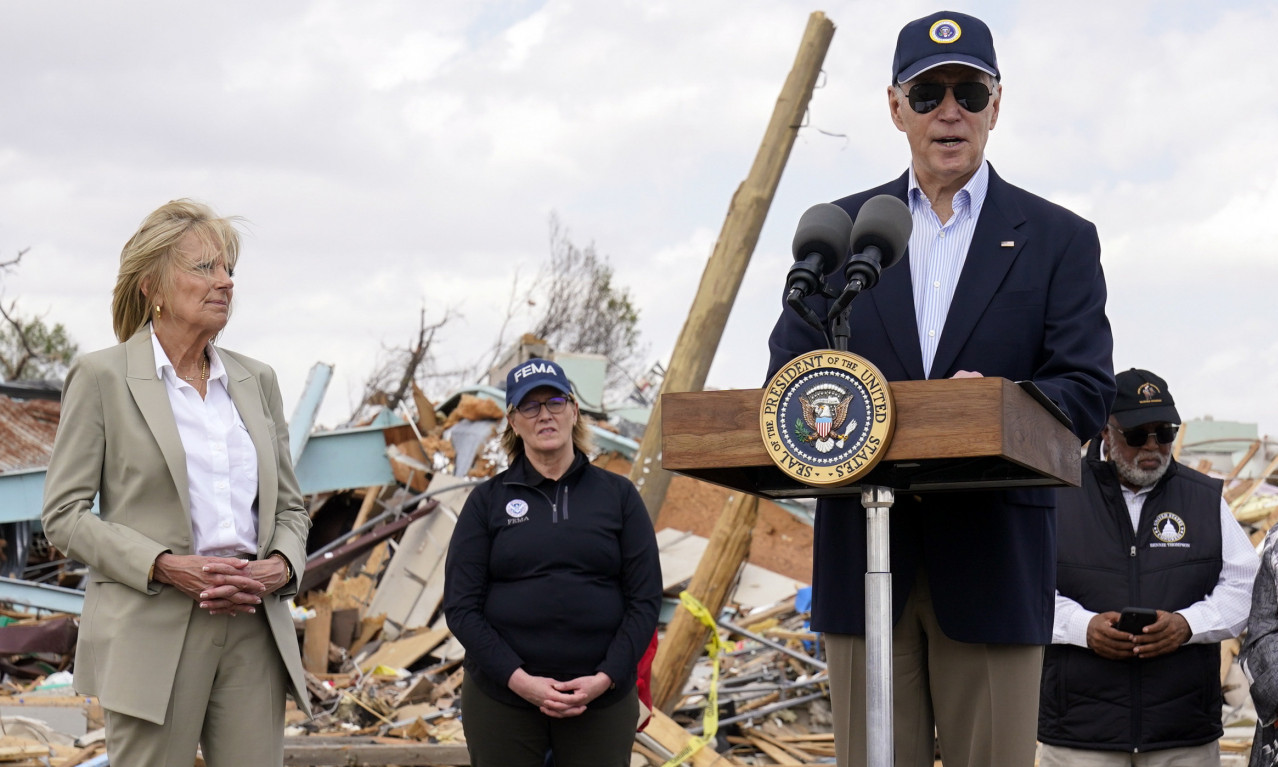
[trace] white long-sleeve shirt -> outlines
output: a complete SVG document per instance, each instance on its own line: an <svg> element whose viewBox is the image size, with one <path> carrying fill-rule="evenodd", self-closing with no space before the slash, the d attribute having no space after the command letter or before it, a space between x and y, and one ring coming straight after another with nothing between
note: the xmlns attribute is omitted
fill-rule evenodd
<svg viewBox="0 0 1278 767"><path fill-rule="evenodd" d="M988 163L983 162L977 172L954 196L952 206L954 215L943 224L919 186L912 164L909 173L909 203L913 224L909 241L910 265L917 324L925 374L929 375L960 275L963 269L987 192L990 172Z"/></svg>
<svg viewBox="0 0 1278 767"><path fill-rule="evenodd" d="M1192 632L1189 643L1212 643L1239 635L1245 626L1250 611L1252 585L1259 566L1259 559L1253 546L1222 497L1220 507L1222 542L1222 566L1216 586L1205 598L1177 612L1185 618ZM1090 621L1097 613L1086 609L1081 604L1057 591L1055 599L1055 614L1053 626L1053 643L1087 647L1087 628ZM1122 489L1133 530L1137 529L1144 503L1154 485L1133 492L1124 485Z"/></svg>
<svg viewBox="0 0 1278 767"><path fill-rule="evenodd" d="M176 376L174 367L153 332L152 337L157 377L164 381L186 457L193 541L191 553L207 556L254 555L257 550L257 517L258 463L256 450L227 390L227 372L214 347L208 346L209 366L206 397L202 398L193 386Z"/></svg>

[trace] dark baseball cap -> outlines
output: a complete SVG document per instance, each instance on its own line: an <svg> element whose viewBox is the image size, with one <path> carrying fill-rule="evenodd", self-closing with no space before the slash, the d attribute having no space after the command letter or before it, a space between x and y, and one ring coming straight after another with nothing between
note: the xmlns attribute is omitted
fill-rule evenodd
<svg viewBox="0 0 1278 767"><path fill-rule="evenodd" d="M1133 368L1116 375L1117 393L1111 412L1119 427L1125 429L1148 423L1164 422L1178 424L1181 420L1165 380L1146 370Z"/></svg>
<svg viewBox="0 0 1278 767"><path fill-rule="evenodd" d="M556 389L568 395L572 395L572 385L560 365L552 361L540 358L533 358L517 365L508 372L506 380L506 404L508 408L517 406L529 392L539 387L548 386Z"/></svg>
<svg viewBox="0 0 1278 767"><path fill-rule="evenodd" d="M948 64L959 64L975 68L987 73L996 79L1000 78L991 32L984 22L970 15L949 11L941 11L909 23L899 32L892 68L893 83L904 83L933 68Z"/></svg>

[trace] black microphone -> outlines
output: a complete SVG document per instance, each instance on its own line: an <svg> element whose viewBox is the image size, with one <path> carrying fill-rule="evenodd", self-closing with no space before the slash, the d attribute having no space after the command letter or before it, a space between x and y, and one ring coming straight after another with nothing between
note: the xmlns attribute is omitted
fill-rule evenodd
<svg viewBox="0 0 1278 767"><path fill-rule="evenodd" d="M848 242L853 230L852 219L843 209L831 203L822 203L811 207L801 217L792 244L792 251L795 261L787 276L787 301L792 297L806 297L819 291L823 283L823 277L834 272L846 254Z"/></svg>
<svg viewBox="0 0 1278 767"><path fill-rule="evenodd" d="M850 234L851 256L843 269L847 282L845 289L831 308L827 319L833 319L862 291L874 287L882 270L891 267L904 256L912 228L912 219L908 206L898 198L891 195L878 195L865 202L859 212Z"/></svg>
<svg viewBox="0 0 1278 767"><path fill-rule="evenodd" d="M851 217L841 208L831 203L821 203L811 207L801 216L792 244L792 253L795 260L788 273L786 287L786 303L808 323L824 331L818 316L803 303L803 298L823 290L825 276L834 272L846 254L853 226Z"/></svg>

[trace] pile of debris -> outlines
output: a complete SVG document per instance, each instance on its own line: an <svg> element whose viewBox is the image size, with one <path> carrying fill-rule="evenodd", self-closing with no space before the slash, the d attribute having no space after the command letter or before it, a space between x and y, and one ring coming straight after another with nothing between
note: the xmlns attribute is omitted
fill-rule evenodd
<svg viewBox="0 0 1278 767"><path fill-rule="evenodd" d="M463 648L450 636L441 614L444 556L458 513L475 484L506 466L497 441L503 412L495 403L466 394L455 402L446 418L386 432L397 484L336 493L314 506L317 528L330 516L351 517L348 530L311 554L296 613L315 716L307 721L300 712L290 711L289 764L322 764L338 755L357 764L464 764L465 753L457 706ZM747 764L778 747L824 756L830 748L823 665L799 644L817 639L803 629L806 614L795 611L794 596L807 585L797 578L750 563L741 568L730 611L751 612L737 634L738 644L724 657L720 690L725 726L732 726L732 752ZM672 607L705 552L710 525L729 492L683 479L695 493L672 487L658 536L668 601ZM694 738L708 680L695 677L672 719L658 712L635 750L659 765ZM781 543L760 550L777 552L787 570L810 558L811 526L774 504L764 504L763 538ZM606 450L592 460L616 472L629 469L628 456ZM672 522L698 520L692 532L665 526L667 511ZM692 763L715 759L713 742Z"/></svg>
<svg viewBox="0 0 1278 767"><path fill-rule="evenodd" d="M457 515L473 486L506 467L498 439L505 412L495 393L460 393L438 409L415 389L416 416L382 428L391 483L317 493L307 501L314 524L306 572L294 612L314 716L308 717L289 703L286 762L293 765L461 765L469 763L457 707L463 652L441 617L444 556ZM800 514L760 500L747 562L727 576L733 581L713 624L715 654L701 650L680 686L635 741L634 764L661 765L677 753L692 765L819 764L834 761L827 678L819 638L806 627L812 529ZM0 697L0 765L105 765L97 701L72 694L68 672L73 660L75 617L0 613L0 663L7 675ZM733 494L729 490L676 476L657 521L668 621L699 565ZM1227 480L1226 496L1240 521L1257 542L1278 518L1278 490L1260 479L1239 479L1241 466L1254 458L1254 450L1230 472L1214 472ZM1226 760L1245 757L1255 719L1235 659L1239 642L1226 643L1221 663L1227 698ZM629 471L627 440L599 421L597 465L622 474ZM83 725L69 735L40 724L60 712L80 717ZM706 737L704 714L713 699L717 716L713 737ZM61 583L74 582L73 570L62 571ZM1274 473L1273 464L1254 477ZM1198 468L1213 469L1200 458Z"/></svg>

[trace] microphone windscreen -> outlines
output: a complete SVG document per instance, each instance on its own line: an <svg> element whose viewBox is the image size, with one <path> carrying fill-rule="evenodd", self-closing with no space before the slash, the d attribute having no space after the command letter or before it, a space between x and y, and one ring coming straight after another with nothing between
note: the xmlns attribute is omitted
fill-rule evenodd
<svg viewBox="0 0 1278 767"><path fill-rule="evenodd" d="M810 207L801 217L791 246L794 260L799 261L814 253L821 254L821 269L824 274L831 274L845 257L853 228L851 217L840 207L831 203L821 203Z"/></svg>
<svg viewBox="0 0 1278 767"><path fill-rule="evenodd" d="M900 199L891 195L878 195L868 200L862 205L851 231L850 243L853 254L862 253L869 246L878 247L882 253L881 268L885 269L897 263L904 255L912 228L912 219L908 206Z"/></svg>

